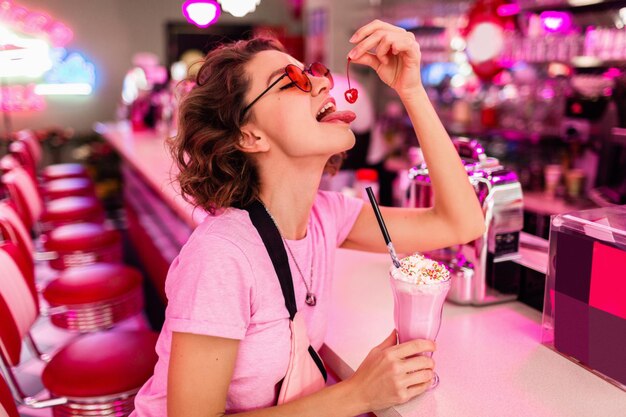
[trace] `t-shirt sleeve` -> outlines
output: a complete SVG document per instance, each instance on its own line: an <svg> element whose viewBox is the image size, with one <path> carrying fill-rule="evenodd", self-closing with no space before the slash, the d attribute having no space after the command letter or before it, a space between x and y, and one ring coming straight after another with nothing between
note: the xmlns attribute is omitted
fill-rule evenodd
<svg viewBox="0 0 626 417"><path fill-rule="evenodd" d="M326 211L330 212L332 218L335 219L335 226L337 242L335 246L340 247L346 239L355 223L362 209L364 201L358 198L347 196L341 193L328 191L319 191L317 205L321 212Z"/></svg>
<svg viewBox="0 0 626 417"><path fill-rule="evenodd" d="M166 321L171 331L190 333L243 340L250 321L254 291L254 276L248 260L241 249L233 242L226 238L205 234L200 236L195 236L185 246L170 268L165 285L168 304L166 311Z"/></svg>

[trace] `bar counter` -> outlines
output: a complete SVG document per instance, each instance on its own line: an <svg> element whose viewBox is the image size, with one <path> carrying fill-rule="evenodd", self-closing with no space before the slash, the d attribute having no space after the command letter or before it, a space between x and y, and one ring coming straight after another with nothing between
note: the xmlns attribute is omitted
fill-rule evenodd
<svg viewBox="0 0 626 417"><path fill-rule="evenodd" d="M540 344L541 313L519 302L509 303L484 307L459 306L446 302L442 326L437 342L438 349L434 356L441 381L438 387L403 405L376 412L377 416L523 417L567 417L626 416L626 393L546 347ZM320 352L328 367L341 379L350 378L371 348L385 339L393 328L393 300L388 280L389 257L385 254L372 254L340 249L337 258L331 318L326 340ZM170 183L171 159L160 136L154 133L132 133L125 124L97 124L94 129L104 136L119 152L130 170L153 191L155 196L191 230L205 215L182 200ZM185 231L177 230L174 248L182 246ZM174 256L174 251L165 258Z"/></svg>

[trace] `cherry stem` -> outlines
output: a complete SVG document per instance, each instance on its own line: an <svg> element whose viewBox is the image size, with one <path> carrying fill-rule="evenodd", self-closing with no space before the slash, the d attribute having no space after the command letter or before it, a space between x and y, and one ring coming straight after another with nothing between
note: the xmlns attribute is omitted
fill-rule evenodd
<svg viewBox="0 0 626 417"><path fill-rule="evenodd" d="M351 86L349 74L349 68L351 60L351 58L348 58L347 61L347 66L346 71L348 83L349 90L351 87Z"/></svg>

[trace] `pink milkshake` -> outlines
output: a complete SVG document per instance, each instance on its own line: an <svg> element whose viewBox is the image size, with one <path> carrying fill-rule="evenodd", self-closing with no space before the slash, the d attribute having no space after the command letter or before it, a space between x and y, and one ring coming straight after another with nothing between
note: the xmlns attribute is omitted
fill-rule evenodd
<svg viewBox="0 0 626 417"><path fill-rule="evenodd" d="M394 318L400 344L415 339L424 339L435 340L440 328L443 304L450 287L450 273L442 264L424 257L418 254L414 254L401 260L399 268L392 267L390 271L390 279L394 297ZM439 380L436 374L432 387L436 386Z"/></svg>

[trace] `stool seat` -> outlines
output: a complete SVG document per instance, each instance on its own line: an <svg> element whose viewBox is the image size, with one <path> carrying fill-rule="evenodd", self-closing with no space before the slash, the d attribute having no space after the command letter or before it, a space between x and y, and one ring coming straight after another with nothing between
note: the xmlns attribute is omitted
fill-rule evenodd
<svg viewBox="0 0 626 417"><path fill-rule="evenodd" d="M51 201L46 205L46 209L42 216L41 223L50 223L54 225L58 225L63 224L81 221L99 223L104 221L104 211L99 201L94 197L66 197Z"/></svg>
<svg viewBox="0 0 626 417"><path fill-rule="evenodd" d="M73 268L64 271L46 287L43 293L44 298L51 304L58 305L71 305L93 303L109 300L127 295L132 291L141 287L142 281L141 275L136 269L119 264L99 263L83 267Z"/></svg>
<svg viewBox="0 0 626 417"><path fill-rule="evenodd" d="M86 169L83 165L76 163L64 163L62 164L58 164L50 165L46 167L42 170L42 176L44 181L48 181L65 178L87 178L89 177L88 173Z"/></svg>
<svg viewBox="0 0 626 417"><path fill-rule="evenodd" d="M93 223L74 223L60 226L48 233L43 239L45 249L49 251L65 252L74 251L87 251L100 249L100 248L119 243L120 239L119 231L105 229L101 224Z"/></svg>
<svg viewBox="0 0 626 417"><path fill-rule="evenodd" d="M92 223L74 223L62 225L54 229L41 237L45 250L56 252L58 257L49 262L50 267L57 270L63 270L74 267L81 267L101 262L110 263L122 263L122 255L121 235L117 230L106 230L102 224Z"/></svg>
<svg viewBox="0 0 626 417"><path fill-rule="evenodd" d="M44 194L47 199L52 200L67 197L81 196L90 197L95 197L95 192L93 184L91 180L86 178L67 178L65 179L58 179L47 182L44 187Z"/></svg>
<svg viewBox="0 0 626 417"><path fill-rule="evenodd" d="M66 346L57 353L44 369L42 376L43 385L55 396L64 396L77 398L86 397L100 397L128 392L136 392L152 374L158 358L154 348L159 334L148 331L109 331L84 336Z"/></svg>

